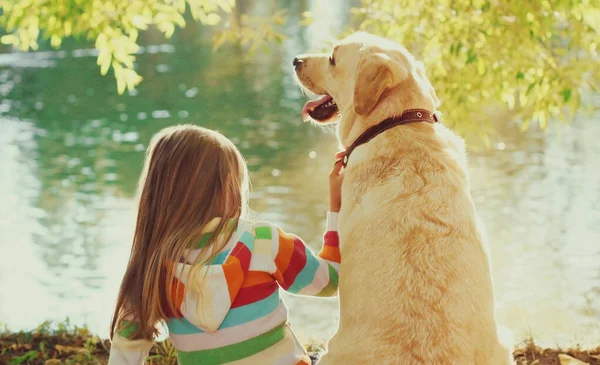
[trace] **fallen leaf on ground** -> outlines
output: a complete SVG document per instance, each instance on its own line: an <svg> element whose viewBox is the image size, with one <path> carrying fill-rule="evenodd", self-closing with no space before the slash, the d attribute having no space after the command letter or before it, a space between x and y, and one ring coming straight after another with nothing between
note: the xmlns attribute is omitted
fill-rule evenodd
<svg viewBox="0 0 600 365"><path fill-rule="evenodd" d="M529 365L539 365L540 363L540 361L538 360L536 360Z"/></svg>
<svg viewBox="0 0 600 365"><path fill-rule="evenodd" d="M87 353L87 350L84 348L79 348L71 346L56 345L55 348L58 352L65 353Z"/></svg>
<svg viewBox="0 0 600 365"><path fill-rule="evenodd" d="M50 360L46 360L45 365L60 365L62 364L61 360L57 359L48 359Z"/></svg>
<svg viewBox="0 0 600 365"><path fill-rule="evenodd" d="M563 354L559 354L559 358L561 365L590 365L587 363L583 362L568 355Z"/></svg>

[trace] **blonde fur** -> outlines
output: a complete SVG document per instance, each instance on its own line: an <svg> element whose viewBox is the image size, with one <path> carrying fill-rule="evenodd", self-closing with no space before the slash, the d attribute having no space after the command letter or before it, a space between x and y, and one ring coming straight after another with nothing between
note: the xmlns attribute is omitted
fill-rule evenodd
<svg viewBox="0 0 600 365"><path fill-rule="evenodd" d="M494 314L494 295L483 225L478 218L470 195L464 141L441 124L415 123L388 130L354 151L345 172L339 232L343 245L340 278L340 321L338 330L320 364L508 365L513 363L509 349L500 342ZM314 93L332 95L341 112L338 131L339 141L346 148L369 127L406 109L419 108L434 111L439 102L421 64L402 46L365 33L355 33L336 45L332 54L301 55L302 65L296 69L301 84ZM329 56L334 58L335 66L330 63Z"/></svg>

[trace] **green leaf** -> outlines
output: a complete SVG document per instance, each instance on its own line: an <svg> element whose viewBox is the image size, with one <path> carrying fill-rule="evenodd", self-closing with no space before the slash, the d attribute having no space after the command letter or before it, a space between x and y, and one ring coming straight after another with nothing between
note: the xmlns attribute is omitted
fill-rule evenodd
<svg viewBox="0 0 600 365"><path fill-rule="evenodd" d="M467 59L465 64L468 65L476 61L477 60L477 56L470 50L469 50L467 55Z"/></svg>
<svg viewBox="0 0 600 365"><path fill-rule="evenodd" d="M526 91L525 95L529 95L530 93L536 85L535 81L534 83L531 83L528 87Z"/></svg>
<svg viewBox="0 0 600 365"><path fill-rule="evenodd" d="M561 91L561 95L563 96L563 101L566 103L568 103L571 98L572 94L572 90L570 88L566 88Z"/></svg>
<svg viewBox="0 0 600 365"><path fill-rule="evenodd" d="M459 41L459 42L456 48L455 52L457 52L454 54L458 55L459 55L459 54L462 49L464 45L463 45L462 41Z"/></svg>
<svg viewBox="0 0 600 365"><path fill-rule="evenodd" d="M19 365L32 360L34 359L38 356L39 352L35 350L32 350L23 355L19 357L13 358L10 362L11 365Z"/></svg>
<svg viewBox="0 0 600 365"><path fill-rule="evenodd" d="M403 0L400 7L398 0L363 0L350 10L356 21L354 27L386 37L405 46L428 66L430 79L435 87L449 121L462 119L463 115L481 112L490 101L499 100L508 107L525 106L518 113L526 121L521 124L526 129L530 121L548 123L560 111L574 113L580 106L580 93L587 84L596 89L600 78L597 65L600 13L597 0L577 1L571 7L566 0L534 2L502 2L502 11L489 0L459 0L438 2L433 6L421 0ZM62 47L66 37L81 37L94 41L99 53L97 61L101 74L107 74L112 67L119 92L135 87L142 79L134 70L134 54L137 50L138 32L155 26L168 37L185 24L184 14L188 7L194 19L207 26L224 23L227 19L222 13L231 13L236 0L79 0L46 1L46 7L33 6L42 0L1 0L0 24L5 31L0 41L23 50L36 49L39 35L43 34L53 47ZM271 51L285 40L284 24L289 16L279 6L264 13L239 11L239 24L218 30L214 38L214 50L228 41L243 45L247 52ZM311 13L303 12L299 20L304 26L311 23ZM457 122L457 129L476 128L465 122Z"/></svg>

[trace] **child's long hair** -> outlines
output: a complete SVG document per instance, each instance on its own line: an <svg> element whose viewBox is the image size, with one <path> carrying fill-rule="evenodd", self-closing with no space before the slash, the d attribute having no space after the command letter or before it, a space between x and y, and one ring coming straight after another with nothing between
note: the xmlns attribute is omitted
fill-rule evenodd
<svg viewBox="0 0 600 365"><path fill-rule="evenodd" d="M150 339L157 334L156 325L178 311L174 306L172 295L174 277L172 266L184 257L186 249L195 248L203 236L203 230L214 217L222 218L199 256L200 260L197 265L207 264L222 249L233 233L239 219L245 215L247 208L249 184L247 168L243 158L232 142L217 132L190 125L183 125L166 128L153 137L148 150L144 169L139 183L140 199L134 238L129 262L119 292L110 332L112 338L123 317L131 318L139 324L133 337Z"/></svg>

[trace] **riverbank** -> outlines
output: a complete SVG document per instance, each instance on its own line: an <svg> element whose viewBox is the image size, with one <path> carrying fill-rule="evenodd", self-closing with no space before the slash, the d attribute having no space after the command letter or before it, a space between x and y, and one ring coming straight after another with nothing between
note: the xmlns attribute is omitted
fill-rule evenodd
<svg viewBox="0 0 600 365"><path fill-rule="evenodd" d="M63 323L54 326L50 323L44 323L33 331L25 332L12 332L6 329L0 333L0 364L15 365L57 365L61 364L74 365L106 365L110 347L110 342L99 338L91 333L87 329ZM600 365L600 346L595 349L585 350L576 348L570 349L551 349L538 347L533 340L526 341L513 352L517 365ZM176 365L176 354L169 341L158 343L152 348L147 363L155 365Z"/></svg>

